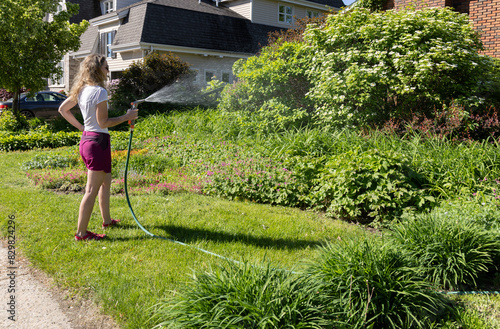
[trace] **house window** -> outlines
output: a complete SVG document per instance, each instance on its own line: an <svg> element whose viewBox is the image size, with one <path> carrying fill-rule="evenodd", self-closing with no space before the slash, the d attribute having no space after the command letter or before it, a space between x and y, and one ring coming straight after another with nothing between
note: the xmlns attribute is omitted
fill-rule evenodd
<svg viewBox="0 0 500 329"><path fill-rule="evenodd" d="M319 12L310 10L307 10L307 16L308 18L312 18L319 17Z"/></svg>
<svg viewBox="0 0 500 329"><path fill-rule="evenodd" d="M109 32L101 33L100 42L100 50L99 54L104 55L109 58L116 58L116 54L111 50L111 47L113 43L115 37L116 31L113 31Z"/></svg>
<svg viewBox="0 0 500 329"><path fill-rule="evenodd" d="M55 66L61 69L63 73L59 79L56 78L56 76L53 76L53 77L49 79L49 85L54 86L60 86L64 85L64 61L61 61Z"/></svg>
<svg viewBox="0 0 500 329"><path fill-rule="evenodd" d="M280 3L279 8L279 19L278 17L279 22L283 23L292 24L293 18L293 7L285 5L281 5Z"/></svg>
<svg viewBox="0 0 500 329"><path fill-rule="evenodd" d="M195 83L199 83L200 79L200 70L198 69L192 69L193 73L190 77L192 78L192 82Z"/></svg>
<svg viewBox="0 0 500 329"><path fill-rule="evenodd" d="M231 81L231 73L229 72L222 72L222 81L226 83L230 83Z"/></svg>
<svg viewBox="0 0 500 329"><path fill-rule="evenodd" d="M106 33L106 56L110 58L113 57L113 53L111 49L111 46L113 42L113 37L114 33L112 32L108 32L110 33Z"/></svg>
<svg viewBox="0 0 500 329"><path fill-rule="evenodd" d="M205 81L207 82L211 82L209 81L213 80L211 79L216 77L216 74L214 70L205 70Z"/></svg>
<svg viewBox="0 0 500 329"><path fill-rule="evenodd" d="M65 11L65 4L63 2L59 2L57 6L56 13L57 14L63 11L64 9Z"/></svg>
<svg viewBox="0 0 500 329"><path fill-rule="evenodd" d="M114 11L114 0L107 0L102 3L103 13L104 14L106 14Z"/></svg>

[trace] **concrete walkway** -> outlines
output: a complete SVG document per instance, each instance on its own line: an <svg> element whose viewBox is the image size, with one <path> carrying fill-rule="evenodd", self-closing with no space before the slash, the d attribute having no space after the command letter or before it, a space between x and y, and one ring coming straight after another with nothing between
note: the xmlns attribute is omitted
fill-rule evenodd
<svg viewBox="0 0 500 329"><path fill-rule="evenodd" d="M42 272L32 268L28 261L16 254L14 262L9 263L8 243L4 240L0 240L0 306L0 328L31 329L85 329L89 328L110 329L115 329L119 328L110 317L100 314L96 306L90 301L69 298L67 293L59 290L52 285L50 279Z"/></svg>

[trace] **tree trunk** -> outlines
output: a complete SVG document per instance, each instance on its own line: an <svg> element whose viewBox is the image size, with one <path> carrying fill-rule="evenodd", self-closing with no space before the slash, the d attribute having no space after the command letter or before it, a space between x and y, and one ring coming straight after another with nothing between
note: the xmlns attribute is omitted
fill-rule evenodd
<svg viewBox="0 0 500 329"><path fill-rule="evenodd" d="M20 90L18 87L14 93L12 107L12 111L14 115L16 118L19 117L20 113Z"/></svg>

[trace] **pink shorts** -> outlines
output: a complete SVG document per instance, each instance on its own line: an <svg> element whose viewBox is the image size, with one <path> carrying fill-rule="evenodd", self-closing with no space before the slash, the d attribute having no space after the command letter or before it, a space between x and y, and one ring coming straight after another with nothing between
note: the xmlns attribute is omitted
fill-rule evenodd
<svg viewBox="0 0 500 329"><path fill-rule="evenodd" d="M111 158L110 135L106 133L101 133L84 131L81 139L79 148L80 154L87 168L88 169L94 171L103 171L106 173L111 173Z"/></svg>

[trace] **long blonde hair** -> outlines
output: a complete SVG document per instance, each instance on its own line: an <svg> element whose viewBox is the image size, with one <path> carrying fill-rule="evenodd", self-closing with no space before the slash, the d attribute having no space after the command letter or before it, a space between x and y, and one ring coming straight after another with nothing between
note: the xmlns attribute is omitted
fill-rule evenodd
<svg viewBox="0 0 500 329"><path fill-rule="evenodd" d="M99 86L106 88L107 75L101 69L106 61L106 57L98 54L92 54L87 56L80 65L79 70L76 76L75 81L70 91L69 96L73 101L78 102L78 97L81 91L84 87L88 85Z"/></svg>

